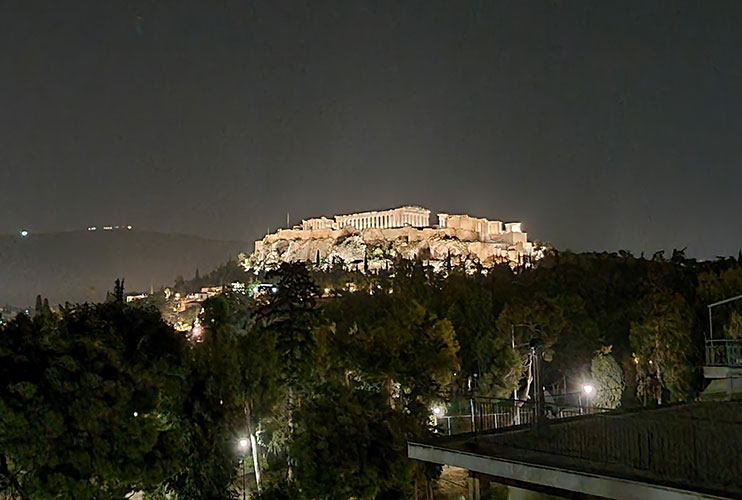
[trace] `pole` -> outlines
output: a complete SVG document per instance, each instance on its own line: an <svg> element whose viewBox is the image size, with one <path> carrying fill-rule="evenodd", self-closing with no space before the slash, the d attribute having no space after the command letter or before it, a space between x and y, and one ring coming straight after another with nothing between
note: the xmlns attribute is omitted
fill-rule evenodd
<svg viewBox="0 0 742 500"><path fill-rule="evenodd" d="M246 500L246 463L245 456L243 456L243 461L242 459L243 465L243 494L242 496L243 500Z"/></svg>
<svg viewBox="0 0 742 500"><path fill-rule="evenodd" d="M476 432L475 417L475 410L474 399L472 398L470 399L471 417L471 426L472 432Z"/></svg>
<svg viewBox="0 0 742 500"><path fill-rule="evenodd" d="M709 338L713 340L713 333L712 314L712 310L711 312L712 306L710 305L708 306L709 324Z"/></svg>
<svg viewBox="0 0 742 500"><path fill-rule="evenodd" d="M544 397L541 373L541 360L543 352L544 344L543 340L537 338L533 338L530 343L532 359L532 363L534 376L534 387L535 409L534 415L535 427L538 428L542 426L544 422Z"/></svg>
<svg viewBox="0 0 742 500"><path fill-rule="evenodd" d="M515 350L515 341L514 326L516 325L511 324L511 346L513 350L514 352ZM513 392L513 398L516 402L518 399L518 389L517 384ZM517 382L520 383L520 380Z"/></svg>
<svg viewBox="0 0 742 500"><path fill-rule="evenodd" d="M518 385L521 381L519 379L513 391L514 407L514 421L515 425L520 425L520 407L518 404ZM511 347L515 353L515 335L514 331L515 325L511 323Z"/></svg>

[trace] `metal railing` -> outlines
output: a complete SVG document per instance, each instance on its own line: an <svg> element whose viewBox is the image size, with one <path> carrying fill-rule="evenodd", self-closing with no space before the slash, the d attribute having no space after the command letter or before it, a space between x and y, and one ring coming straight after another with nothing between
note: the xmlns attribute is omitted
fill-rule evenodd
<svg viewBox="0 0 742 500"><path fill-rule="evenodd" d="M536 406L533 402L520 400L479 397L470 400L471 413L465 414L440 416L436 418L436 432L440 434L449 435L468 433L479 433L520 426L530 426L535 423L536 415ZM567 401L562 403L550 402L544 402L543 418L547 420L561 419L604 412L608 410L591 406L586 404L575 404Z"/></svg>
<svg viewBox="0 0 742 500"><path fill-rule="evenodd" d="M562 422L542 432L497 435L498 446L546 453L553 457L566 457L587 461L593 464L613 464L630 468L634 475L698 487L711 487L715 485L734 485L734 491L742 492L742 402L730 402L719 404L703 403L641 411L631 410L608 413Z"/></svg>
<svg viewBox="0 0 742 500"><path fill-rule="evenodd" d="M706 365L711 366L742 367L742 339L706 339Z"/></svg>

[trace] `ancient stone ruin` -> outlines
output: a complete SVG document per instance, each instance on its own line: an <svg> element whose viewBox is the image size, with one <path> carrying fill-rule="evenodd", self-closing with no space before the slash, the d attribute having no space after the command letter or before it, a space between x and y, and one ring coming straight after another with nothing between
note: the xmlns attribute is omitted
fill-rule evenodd
<svg viewBox="0 0 742 500"><path fill-rule="evenodd" d="M519 222L508 223L465 215L437 214L438 224L430 225L430 210L416 206L404 206L394 209L308 219L289 229L280 229L255 242L254 253L241 256L244 267L257 270L274 268L282 262L307 262L324 269L334 266L371 271L387 268L396 259L420 260L438 270L451 266L481 267L488 268L503 262L514 266L527 264L540 257L543 251L528 240Z"/></svg>

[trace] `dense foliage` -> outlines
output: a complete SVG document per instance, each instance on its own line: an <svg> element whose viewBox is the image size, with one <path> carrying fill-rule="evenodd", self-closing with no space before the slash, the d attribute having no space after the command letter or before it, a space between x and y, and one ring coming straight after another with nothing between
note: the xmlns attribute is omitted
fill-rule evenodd
<svg viewBox="0 0 742 500"><path fill-rule="evenodd" d="M675 251L670 259L658 254L648 259L625 254L550 254L534 268L513 270L506 266L471 274L455 268L437 275L420 262L399 262L393 269L374 275L337 270L326 273L288 264L259 278L276 286L260 289L254 297L229 292L205 301L199 320L203 332L189 341L166 324L153 305L126 306L119 289L106 304L62 307L54 313L40 300L33 318L23 315L3 324L0 334L0 487L20 498L122 498L134 490L177 498L234 498L239 477L248 472L254 495L262 499L407 499L437 476L438 468L406 459L406 441L425 438L431 430L431 408L480 395L530 397L526 344L536 336L545 342L544 382L551 395L575 392L587 381L597 388L594 404L609 407L691 400L704 388L700 372L707 304L741 292L742 266L735 258L699 263ZM714 323L719 335L740 336L742 301L720 309ZM227 281L240 274L231 263L215 274Z"/></svg>

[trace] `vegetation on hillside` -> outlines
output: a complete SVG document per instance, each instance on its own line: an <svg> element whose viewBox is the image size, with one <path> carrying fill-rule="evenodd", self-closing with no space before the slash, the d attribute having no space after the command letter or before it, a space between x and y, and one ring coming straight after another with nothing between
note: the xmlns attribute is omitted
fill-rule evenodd
<svg viewBox="0 0 742 500"><path fill-rule="evenodd" d="M704 386L700 371L707 304L742 291L742 263L734 258L700 263L676 252L668 259L660 253L648 259L625 254L551 253L534 268L513 270L506 266L471 274L455 268L436 274L418 262L402 262L382 273L315 272L297 264L286 264L258 279L276 285L252 295L228 292L204 301L199 320L203 333L192 343L165 322L155 304L125 305L120 289L104 304L68 306L52 313L41 298L34 316L20 315L0 328L0 489L21 498L121 498L133 491L144 491L151 497L226 499L235 496L235 479L248 468L256 499L409 499L438 476L438 467L406 458L406 441L422 439L431 432L431 407L478 395L508 397L514 389L527 398L526 345L536 336L545 342L544 382L551 395L573 392L588 381L596 387L596 404L608 406L654 405L695 399ZM741 303L718 312L718 334L737 335ZM229 264L197 285L217 285L208 279L232 280Z"/></svg>

